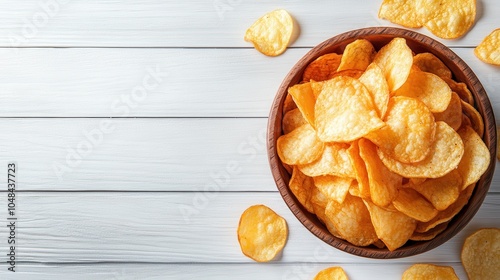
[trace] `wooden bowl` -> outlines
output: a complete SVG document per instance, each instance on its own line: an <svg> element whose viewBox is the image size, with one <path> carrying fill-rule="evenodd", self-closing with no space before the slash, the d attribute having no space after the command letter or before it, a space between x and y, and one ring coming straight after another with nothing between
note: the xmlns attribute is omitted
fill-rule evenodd
<svg viewBox="0 0 500 280"><path fill-rule="evenodd" d="M355 30L338 35L327 40L315 47L299 60L287 75L280 86L272 105L268 122L267 139L268 157L272 173L279 191L287 205L300 222L312 233L317 237L334 247L351 254L372 258L397 258L410 256L425 252L438 246L450 239L466 226L478 210L488 191L493 175L496 159L496 130L495 119L491 105L485 90L474 73L465 62L446 46L431 38L415 32L403 29L386 27L375 27ZM277 154L276 147L276 140L283 134L282 129L283 105L289 87L300 82L304 70L307 65L318 57L331 52L342 53L346 45L357 39L363 38L369 40L377 50L397 36L405 38L408 45L415 53L430 52L442 60L452 72L455 80L466 84L474 96L476 108L484 118L485 130L483 139L490 152L491 162L487 170L478 182L468 204L450 221L447 228L432 240L426 241L409 241L403 246L392 252L385 248L365 247L356 246L331 234L315 215L310 214L296 199L288 186L290 175L283 166Z"/></svg>

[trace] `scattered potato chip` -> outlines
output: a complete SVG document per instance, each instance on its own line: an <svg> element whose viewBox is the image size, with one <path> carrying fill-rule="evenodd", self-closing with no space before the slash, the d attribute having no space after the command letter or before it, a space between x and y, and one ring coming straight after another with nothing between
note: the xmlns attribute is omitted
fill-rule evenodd
<svg viewBox="0 0 500 280"><path fill-rule="evenodd" d="M342 56L341 62L337 70L340 71L352 69L364 71L372 61L375 54L375 50L372 44L368 40L364 39L358 39L348 44L345 49Z"/></svg>
<svg viewBox="0 0 500 280"><path fill-rule="evenodd" d="M282 121L283 127L283 133L286 134L290 133L290 132L299 127L307 123L302 114L298 108L291 110L286 113L285 114Z"/></svg>
<svg viewBox="0 0 500 280"><path fill-rule="evenodd" d="M313 190L315 187L314 183L313 178L309 177L304 174L296 167L294 167L292 172L292 176L289 182L289 188L300 203L308 212L314 213L314 209L311 201Z"/></svg>
<svg viewBox="0 0 500 280"><path fill-rule="evenodd" d="M376 144L384 154L404 163L411 163L423 160L429 153L434 142L436 130L434 121L434 117L428 108L421 102L413 98L400 96L390 98L387 113L385 119L386 125L381 128L370 133L366 137Z"/></svg>
<svg viewBox="0 0 500 280"><path fill-rule="evenodd" d="M410 184L407 186L415 190L426 198L436 209L441 211L446 209L458 199L459 195L462 190L462 178L457 170L452 170L452 171L440 178L429 179L422 183L418 185L414 185Z"/></svg>
<svg viewBox="0 0 500 280"><path fill-rule="evenodd" d="M404 245L410 238L416 227L416 220L396 210L389 210L389 209L380 207L367 200L363 200L368 209L376 234L380 240L382 240L389 250L392 251Z"/></svg>
<svg viewBox="0 0 500 280"><path fill-rule="evenodd" d="M283 249L287 240L288 234L288 230L286 222L283 218L266 206L262 205L254 205L245 210L242 214L239 222L237 236L243 254L258 262L267 262L273 260Z"/></svg>
<svg viewBox="0 0 500 280"><path fill-rule="evenodd" d="M251 27L247 29L244 37L245 41L251 42L258 51L269 56L276 56L283 53L296 35L298 28L295 27L294 21L290 14L286 10L279 9L266 14L253 23Z"/></svg>
<svg viewBox="0 0 500 280"><path fill-rule="evenodd" d="M407 45L405 39L401 38L396 38L380 49L373 60L382 70L389 86L389 91L392 92L398 89L406 82L413 64L413 54L411 50Z"/></svg>
<svg viewBox="0 0 500 280"><path fill-rule="evenodd" d="M314 280L348 280L348 277L345 272L341 267L330 267L321 271L315 276Z"/></svg>
<svg viewBox="0 0 500 280"><path fill-rule="evenodd" d="M462 36L471 28L475 21L476 13L476 0L464 0L460 1L450 0L435 1L440 3L434 6L437 11L436 15L428 21L424 23L424 26L435 35L441 38L448 39L454 39Z"/></svg>
<svg viewBox="0 0 500 280"><path fill-rule="evenodd" d="M472 127L480 137L483 137L484 131L484 123L481 115L473 106L466 102L462 101L462 105L463 113L468 117L471 122Z"/></svg>
<svg viewBox="0 0 500 280"><path fill-rule="evenodd" d="M314 161L308 164L298 166L301 171L305 174L309 176L314 177L324 175L333 175L337 176L355 178L355 171L348 152L349 145L341 143L326 143L321 157Z"/></svg>
<svg viewBox="0 0 500 280"><path fill-rule="evenodd" d="M444 77L450 79L453 77L451 71L441 60L431 53L426 52L424 53L420 53L414 56L413 60L413 64L417 66L421 71L428 72L436 75L442 78Z"/></svg>
<svg viewBox="0 0 500 280"><path fill-rule="evenodd" d="M381 5L378 13L378 17L409 28L418 28L423 27L421 17L416 12L416 3L420 1L406 0L384 0Z"/></svg>
<svg viewBox="0 0 500 280"><path fill-rule="evenodd" d="M466 239L463 245L461 253L461 260L469 279L473 280L476 279L500 279L500 228L485 228L477 231L468 237Z"/></svg>
<svg viewBox="0 0 500 280"><path fill-rule="evenodd" d="M464 143L464 154L458 166L458 171L463 179L462 189L464 189L471 184L476 183L488 168L490 161L490 155L489 150L476 132L470 126L466 126L461 128L458 132Z"/></svg>
<svg viewBox="0 0 500 280"><path fill-rule="evenodd" d="M394 206L397 210L418 221L426 222L430 220L436 216L438 212L430 202L426 200L423 196L416 191L410 188L402 188L398 191L396 199L392 202Z"/></svg>
<svg viewBox="0 0 500 280"><path fill-rule="evenodd" d="M474 52L477 57L484 62L495 65L500 65L500 28L493 30L488 36L486 36L483 40L475 49Z"/></svg>
<svg viewBox="0 0 500 280"><path fill-rule="evenodd" d="M317 81L324 81L332 78L335 73L336 73L341 61L342 55L334 53L329 53L319 57L308 65L305 69L303 75L303 81L309 82L310 80Z"/></svg>
<svg viewBox="0 0 500 280"><path fill-rule="evenodd" d="M384 125L383 121L378 117L369 93L362 83L352 77L340 76L330 80L323 85L323 89L316 102L315 111L316 129L319 140L326 142L348 142L357 139L378 128Z"/></svg>
<svg viewBox="0 0 500 280"><path fill-rule="evenodd" d="M378 153L385 165L392 171L404 177L410 178L415 177L420 178L424 177L431 178L438 178L443 176L457 167L464 153L464 145L459 135L450 126L443 122L436 122L436 133L435 140L432 145L428 156L421 161L416 163L403 163L396 160L385 154L379 149Z"/></svg>
<svg viewBox="0 0 500 280"><path fill-rule="evenodd" d="M452 93L450 87L437 75L430 73L421 71L417 68L412 68L412 69L406 81L398 90L393 93L396 96L405 96L414 98L423 102L428 107L431 112L443 112L448 106L450 102Z"/></svg>
<svg viewBox="0 0 500 280"><path fill-rule="evenodd" d="M283 162L290 165L305 164L312 162L319 158L322 154L324 149L324 143L319 140L316 136L316 132L308 123L297 128L288 134L280 136L277 141L277 151L280 158Z"/></svg>
<svg viewBox="0 0 500 280"><path fill-rule="evenodd" d="M333 199L339 203L343 203L351 185L354 179L350 178L327 175L323 176L314 177L314 183L317 189L322 193L329 199Z"/></svg>
<svg viewBox="0 0 500 280"><path fill-rule="evenodd" d="M454 270L451 266L439 266L431 264L414 264L405 271L402 276L402 280L428 280L432 279L449 280L459 280L459 279Z"/></svg>
<svg viewBox="0 0 500 280"><path fill-rule="evenodd" d="M451 100L448 106L445 111L438 113L433 113L436 121L443 121L445 122L456 131L461 127L462 123L462 109L461 100L459 96L454 92L452 92Z"/></svg>
<svg viewBox="0 0 500 280"><path fill-rule="evenodd" d="M353 244L359 246L367 246L378 240L378 239L373 226L370 220L370 215L361 198L356 197L349 194L345 197L345 201L341 204L333 200L330 200L326 208L326 215L332 222L339 233L344 239Z"/></svg>
<svg viewBox="0 0 500 280"><path fill-rule="evenodd" d="M360 139L358 142L360 154L361 158L364 160L368 177L370 196L371 199L374 204L384 207L390 204L395 199L398 194L398 190L402 185L402 178L401 176L390 171L381 161L377 154L375 145L368 140L364 139Z"/></svg>
<svg viewBox="0 0 500 280"><path fill-rule="evenodd" d="M375 107L377 111L380 118L384 118L386 113L389 100L390 96L388 85L383 73L379 66L375 63L371 63L367 68L365 72L359 77L359 81L367 88L373 99Z"/></svg>
<svg viewBox="0 0 500 280"><path fill-rule="evenodd" d="M415 231L410 238L410 240L417 241L424 241L431 240L441 233L447 228L449 222L445 222L440 224L433 228L425 232L420 233Z"/></svg>

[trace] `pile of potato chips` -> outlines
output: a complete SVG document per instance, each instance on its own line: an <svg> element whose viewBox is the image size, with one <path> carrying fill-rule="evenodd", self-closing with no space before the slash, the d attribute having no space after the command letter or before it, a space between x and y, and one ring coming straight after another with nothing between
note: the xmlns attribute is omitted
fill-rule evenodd
<svg viewBox="0 0 500 280"><path fill-rule="evenodd" d="M419 28L424 26L435 35L441 38L448 39L454 39L462 36L474 25L476 14L476 0L463 0L459 1L453 0L384 0L381 5L378 14L379 18L386 19L394 23L411 28Z"/></svg>
<svg viewBox="0 0 500 280"><path fill-rule="evenodd" d="M347 45L343 54L329 53L310 63L304 71L302 82L289 88L283 107L283 134L277 141L277 152L283 164L291 174L289 188L307 211L315 214L333 235L358 246L386 247L392 251L402 246L409 240L430 240L444 230L449 222L467 203L477 182L490 164L490 154L482 139L484 128L482 117L474 107L474 98L464 83L453 80L452 73L437 57L430 53L413 54L403 38L395 38L377 51L366 39L359 39Z"/></svg>

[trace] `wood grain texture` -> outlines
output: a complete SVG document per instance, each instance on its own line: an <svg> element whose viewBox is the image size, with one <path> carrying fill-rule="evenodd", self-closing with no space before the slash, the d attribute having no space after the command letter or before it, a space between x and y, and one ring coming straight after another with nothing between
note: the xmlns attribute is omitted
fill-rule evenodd
<svg viewBox="0 0 500 280"><path fill-rule="evenodd" d="M177 192L151 193L36 193L18 193L18 228L17 249L18 261L52 263L119 262L188 263L254 263L241 253L236 236L236 229L241 213L248 207L255 204L265 204L286 219L289 229L289 237L281 258L276 263L316 262L321 263L347 263L372 264L430 262L459 262L459 252L464 238L480 227L500 227L497 210L500 204L500 194L490 194L476 216L461 233L437 249L413 257L384 261L358 257L340 251L319 240L303 227L287 207L278 193L243 192L233 193L202 192L190 193ZM0 257L0 271L4 270L6 257L3 253ZM7 228L3 225L0 229L0 236L7 236ZM6 200L0 200L0 209L7 209Z"/></svg>
<svg viewBox="0 0 500 280"><path fill-rule="evenodd" d="M76 49L36 49L0 49L0 79L1 117L209 117L267 117L274 97L280 84L292 67L309 49L291 49L281 56L273 58L266 57L252 49ZM475 57L471 48L454 48L453 50L468 64L478 77L487 92L495 112L500 112L500 68L485 64ZM160 73L160 82L144 94L136 91L136 86L141 87L144 78L150 76L151 71Z"/></svg>

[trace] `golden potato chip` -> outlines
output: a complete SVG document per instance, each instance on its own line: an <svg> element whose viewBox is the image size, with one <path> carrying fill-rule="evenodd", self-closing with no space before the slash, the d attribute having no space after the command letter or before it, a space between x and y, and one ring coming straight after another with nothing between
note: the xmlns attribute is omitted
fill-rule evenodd
<svg viewBox="0 0 500 280"><path fill-rule="evenodd" d="M470 126L466 126L461 128L458 132L464 143L464 154L458 166L458 171L463 179L462 189L464 189L471 184L476 183L487 169L490 163L490 155L489 150L476 132Z"/></svg>
<svg viewBox="0 0 500 280"><path fill-rule="evenodd" d="M380 51L375 55L374 61L382 70L389 86L389 91L392 92L400 88L406 81L412 67L413 61L413 54L411 50L407 45L405 39L401 38L396 38L380 49Z"/></svg>
<svg viewBox="0 0 500 280"><path fill-rule="evenodd" d="M476 184L472 184L460 193L459 197L454 203L444 210L439 212L433 219L427 222L419 222L415 231L421 233L426 232L430 230L443 223L450 221L455 215L459 213L462 208L467 204L469 199L472 194Z"/></svg>
<svg viewBox="0 0 500 280"><path fill-rule="evenodd" d="M321 157L324 149L324 143L317 138L315 130L308 124L304 124L287 134L280 136L277 141L277 151L281 161L289 165L306 164L312 162Z"/></svg>
<svg viewBox="0 0 500 280"><path fill-rule="evenodd" d="M297 106L293 100L292 96L288 93L287 92L283 106L283 112L284 114L292 110L297 108Z"/></svg>
<svg viewBox="0 0 500 280"><path fill-rule="evenodd" d="M354 69L364 71L372 61L375 54L375 50L372 44L368 40L364 39L358 39L348 44L345 49L342 56L341 62L337 70L338 72L343 70Z"/></svg>
<svg viewBox="0 0 500 280"><path fill-rule="evenodd" d="M326 215L332 222L340 235L349 242L357 246L368 246L378 239L373 226L370 220L370 215L366 207L360 198L348 194L342 204L339 203L334 200L330 200L326 208Z"/></svg>
<svg viewBox="0 0 500 280"><path fill-rule="evenodd" d="M368 209L376 234L380 240L382 240L389 250L393 251L402 246L406 243L416 228L416 220L396 210L389 210L389 209L380 207L367 200L363 200Z"/></svg>
<svg viewBox="0 0 500 280"><path fill-rule="evenodd" d="M294 20L287 11L280 9L268 13L264 15L252 24L247 30L244 37L245 41L251 42L258 51L269 56L276 56L283 53L296 35L298 28L296 28Z"/></svg>
<svg viewBox="0 0 500 280"><path fill-rule="evenodd" d="M314 177L314 183L317 189L322 193L329 199L333 199L339 203L343 203L344 200L354 179L350 178L327 175L323 176Z"/></svg>
<svg viewBox="0 0 500 280"><path fill-rule="evenodd" d="M244 255L258 262L267 262L273 260L282 250L286 243L288 235L288 230L286 222L283 218L266 206L262 205L254 205L245 210L242 214L239 223L237 232L239 244Z"/></svg>
<svg viewBox="0 0 500 280"><path fill-rule="evenodd" d="M431 264L414 264L405 271L402 276L402 280L428 280L432 279L447 280L459 280L458 276L455 273L454 269L450 266L439 266Z"/></svg>
<svg viewBox="0 0 500 280"><path fill-rule="evenodd" d="M461 127L462 123L462 109L461 100L459 96L454 92L452 92L451 100L448 106L445 111L438 113L434 113L435 121L443 121L445 122L456 131Z"/></svg>
<svg viewBox="0 0 500 280"><path fill-rule="evenodd" d="M340 76L327 81L323 86L323 90L318 97L315 108L315 121L318 138L325 142L348 142L357 139L378 128L384 125L383 121L378 117L369 93L362 83L352 77Z"/></svg>
<svg viewBox="0 0 500 280"><path fill-rule="evenodd" d="M462 36L471 28L475 21L476 13L476 0L464 0L460 1L450 0L435 1L440 4L432 6L436 11L436 15L424 23L424 26L435 35L441 38L448 39L454 39Z"/></svg>
<svg viewBox="0 0 500 280"><path fill-rule="evenodd" d="M500 228L484 228L477 231L468 237L466 239L463 245L461 253L461 260L469 279L500 279Z"/></svg>
<svg viewBox="0 0 500 280"><path fill-rule="evenodd" d="M314 188L312 193L311 202L312 205L314 210L314 213L318 218L326 227L329 232L333 235L338 238L342 238L335 227L333 223L326 217L325 210L328 203L328 198L321 192L316 188Z"/></svg>
<svg viewBox="0 0 500 280"><path fill-rule="evenodd" d="M288 92L292 97L295 103L305 119L312 127L316 126L314 124L315 121L314 110L316 99L314 95L311 87L309 83L305 83L299 84L293 86L288 89Z"/></svg>
<svg viewBox="0 0 500 280"><path fill-rule="evenodd" d="M398 190L402 185L402 178L401 176L390 171L381 161L377 154L375 145L368 140L364 139L360 139L358 142L360 154L361 158L364 160L368 177L370 196L373 203L383 207L388 205L395 199L398 194Z"/></svg>
<svg viewBox="0 0 500 280"><path fill-rule="evenodd" d="M397 210L418 221L426 222L430 220L436 216L438 212L430 202L426 200L423 196L416 191L410 188L402 188L398 191L396 199L392 203Z"/></svg>
<svg viewBox="0 0 500 280"><path fill-rule="evenodd" d="M420 100L428 107L431 112L443 112L448 106L450 102L452 93L450 87L438 76L434 74L418 70L418 68L412 68L407 80L398 90L393 93L396 96L405 96L414 98Z"/></svg>
<svg viewBox="0 0 500 280"><path fill-rule="evenodd" d="M452 170L452 171L440 178L428 179L424 182L418 185L413 185L411 184L405 185L415 190L429 200L436 209L441 211L447 208L458 199L459 195L462 190L462 178L457 170Z"/></svg>
<svg viewBox="0 0 500 280"><path fill-rule="evenodd" d="M428 179L426 178L409 178L409 182L411 182L413 184L420 184L426 181Z"/></svg>
<svg viewBox="0 0 500 280"><path fill-rule="evenodd" d="M434 142L436 131L434 117L428 108L421 102L413 98L400 96L390 98L387 113L385 119L385 126L365 136L378 146L383 153L400 162L407 163L417 162L423 160L429 153Z"/></svg>
<svg viewBox="0 0 500 280"><path fill-rule="evenodd" d="M340 143L325 143L325 147L322 154L320 158L308 164L298 166L301 171L305 174L309 176L314 177L324 175L333 175L338 176L355 178L355 173L354 168L347 150L350 147L346 144Z"/></svg>
<svg viewBox="0 0 500 280"><path fill-rule="evenodd" d="M362 75L364 71L363 70L353 69L347 69L345 70L339 71L334 74L332 78L335 77L340 76L344 76L351 77L357 79Z"/></svg>
<svg viewBox="0 0 500 280"><path fill-rule="evenodd" d="M394 23L410 28L418 28L423 26L422 18L416 11L416 3L420 1L406 0L383 0L378 13L379 18L388 20Z"/></svg>
<svg viewBox="0 0 500 280"><path fill-rule="evenodd" d="M483 41L475 48L474 53L478 58L484 62L495 65L500 65L500 28L493 31L483 39Z"/></svg>
<svg viewBox="0 0 500 280"><path fill-rule="evenodd" d="M425 241L433 239L447 228L448 224L448 222L440 224L439 225L427 231L422 233L418 232L414 232L410 238L410 240L417 241Z"/></svg>
<svg viewBox="0 0 500 280"><path fill-rule="evenodd" d="M474 105L474 99L472 94L465 83L459 82L456 81L450 78L442 77L442 78L448 85L452 91L453 92L457 93L462 100L472 105Z"/></svg>
<svg viewBox="0 0 500 280"><path fill-rule="evenodd" d="M283 127L283 133L286 134L290 133L292 131L296 128L308 123L305 119L304 119L302 114L298 108L291 110L286 113L285 114L282 121Z"/></svg>
<svg viewBox="0 0 500 280"><path fill-rule="evenodd" d="M348 280L348 277L345 272L341 267L330 267L328 268L320 271L314 278L314 280Z"/></svg>
<svg viewBox="0 0 500 280"><path fill-rule="evenodd" d="M414 56L413 60L413 64L417 66L421 71L428 72L436 75L442 78L444 77L450 79L453 77L451 71L441 60L431 53L426 52L424 53L420 53Z"/></svg>
<svg viewBox="0 0 500 280"><path fill-rule="evenodd" d="M481 115L473 106L466 102L462 102L461 106L462 104L463 113L468 117L471 122L472 127L480 137L483 137L484 131L484 123Z"/></svg>
<svg viewBox="0 0 500 280"><path fill-rule="evenodd" d="M315 187L314 183L313 178L309 177L305 175L295 166L293 168L292 175L289 182L289 188L300 203L308 212L314 213L314 209L311 200L312 194Z"/></svg>
<svg viewBox="0 0 500 280"><path fill-rule="evenodd" d="M380 118L384 118L386 113L389 100L390 96L389 89L387 82L381 69L376 63L371 63L367 68L365 72L359 77L359 81L366 87L371 95L376 109Z"/></svg>
<svg viewBox="0 0 500 280"><path fill-rule="evenodd" d="M385 154L379 149L378 152L379 156L384 164L392 171L404 177L410 178L415 177L420 178L424 177L431 178L436 178L441 177L457 167L464 153L464 145L459 135L450 126L443 122L436 122L436 134L428 156L421 161L416 163L403 163L396 160Z"/></svg>
<svg viewBox="0 0 500 280"><path fill-rule="evenodd" d="M317 81L322 81L326 80L331 79L336 72L339 65L341 61L342 55L334 53L329 53L319 57L308 65L304 71L303 76L303 81L309 82L310 80Z"/></svg>
<svg viewBox="0 0 500 280"><path fill-rule="evenodd" d="M369 183L368 174L364 161L361 157L359 148L358 141L353 142L348 150L349 155L354 168L354 171L356 176L357 184L350 187L350 193L355 196L365 198L370 198L370 187Z"/></svg>

